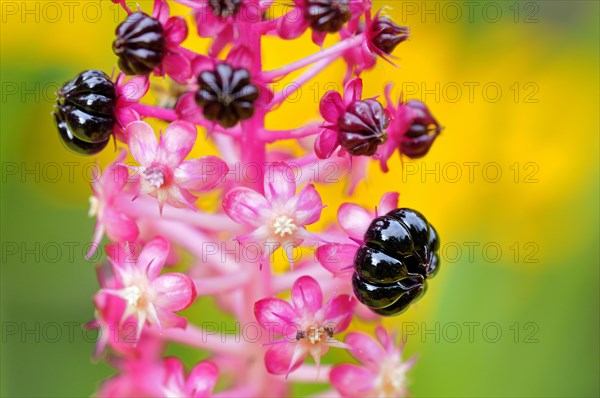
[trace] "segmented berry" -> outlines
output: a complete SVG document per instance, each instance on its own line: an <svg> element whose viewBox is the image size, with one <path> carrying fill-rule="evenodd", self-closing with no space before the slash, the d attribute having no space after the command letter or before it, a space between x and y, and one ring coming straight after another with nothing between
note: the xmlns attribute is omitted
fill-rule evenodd
<svg viewBox="0 0 600 398"><path fill-rule="evenodd" d="M385 114L383 107L378 101L371 99L366 100L356 101L348 106L345 112L340 118L338 122L338 140L341 146L347 150L352 156L371 156L377 151L377 147L387 141L387 134L385 130L389 123L389 119Z"/></svg>
<svg viewBox="0 0 600 398"><path fill-rule="evenodd" d="M350 20L352 15L349 4L350 0L307 0L305 4L304 15L307 21L309 21L312 28L317 31L322 32L334 33L339 31L345 23Z"/></svg>
<svg viewBox="0 0 600 398"><path fill-rule="evenodd" d="M242 0L209 0L208 3L212 11L215 16L220 16L221 18L225 18L236 15L239 11L242 4Z"/></svg>
<svg viewBox="0 0 600 398"><path fill-rule="evenodd" d="M386 16L378 16L373 23L371 30L372 37L371 40L374 46L385 53L391 54L397 45L409 38L409 28L398 25Z"/></svg>
<svg viewBox="0 0 600 398"><path fill-rule="evenodd" d="M409 107L416 112L417 116L405 134L400 144L400 151L405 155L413 159L419 158L426 155L442 129L427 107L423 102L416 100L411 100L404 105Z"/></svg>

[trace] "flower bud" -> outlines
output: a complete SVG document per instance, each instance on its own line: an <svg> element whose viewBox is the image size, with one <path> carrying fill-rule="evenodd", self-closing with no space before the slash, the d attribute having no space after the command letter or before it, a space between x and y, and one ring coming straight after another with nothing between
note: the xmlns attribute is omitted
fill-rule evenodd
<svg viewBox="0 0 600 398"><path fill-rule="evenodd" d="M377 16L373 22L371 29L371 39L374 46L380 50L387 54L391 54L397 45L409 38L409 28L398 25L386 16Z"/></svg>
<svg viewBox="0 0 600 398"><path fill-rule="evenodd" d="M415 114L413 121L408 130L405 132L400 144L400 149L402 153L410 158L414 159L422 157L426 155L442 129L427 107L423 102L416 100L412 100L403 105L410 108Z"/></svg>
<svg viewBox="0 0 600 398"><path fill-rule="evenodd" d="M242 4L242 0L208 0L208 3L213 15L218 16L222 18L227 18L237 14Z"/></svg>
<svg viewBox="0 0 600 398"><path fill-rule="evenodd" d="M387 134L385 130L389 123L389 119L386 115L382 105L377 101L373 99L368 99L354 102L348 106L338 122L338 140L341 146L347 150L352 156L372 156L376 152L379 145L387 141Z"/></svg>
<svg viewBox="0 0 600 398"><path fill-rule="evenodd" d="M126 20L119 25L116 30L117 37L113 43L113 51L119 58L118 64L120 69L127 75L147 75L162 62L163 57L165 50L165 40L161 23L157 20L149 16L142 12L134 12L128 16Z"/></svg>
<svg viewBox="0 0 600 398"><path fill-rule="evenodd" d="M203 107L203 112L204 116L207 120L216 121L222 126L226 128L232 127L240 121L252 117L254 110L254 103L259 95L258 89L250 80L250 75L247 69L243 68L234 69L228 64L223 63L218 65L214 71L203 71L198 78L199 89L196 93L195 98L197 104Z"/></svg>
<svg viewBox="0 0 600 398"><path fill-rule="evenodd" d="M53 112L58 131L64 144L70 149L81 154L95 154L105 147L112 133L115 122L114 116L116 104L115 85L105 73L97 70L89 70L81 73L72 80L64 84L58 93L57 103Z"/></svg>

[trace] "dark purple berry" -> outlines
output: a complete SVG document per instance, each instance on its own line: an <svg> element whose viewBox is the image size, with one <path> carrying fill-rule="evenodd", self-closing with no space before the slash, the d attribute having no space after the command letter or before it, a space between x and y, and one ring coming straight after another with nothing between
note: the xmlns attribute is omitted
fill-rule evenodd
<svg viewBox="0 0 600 398"><path fill-rule="evenodd" d="M405 134L400 144L400 152L412 159L420 158L426 155L442 129L427 107L423 102L416 100L410 100L405 105L413 110L417 114L408 130Z"/></svg>
<svg viewBox="0 0 600 398"><path fill-rule="evenodd" d="M409 38L409 30L407 27L399 26L387 17L383 16L375 19L371 28L371 32L372 36L371 40L373 45L386 54L391 54L397 45Z"/></svg>
<svg viewBox="0 0 600 398"><path fill-rule="evenodd" d="M382 105L377 101L373 99L356 101L348 106L345 112L338 121L338 140L341 146L347 150L352 156L371 156L377 151L377 147L387 141L387 134L385 130L389 123L389 119L386 115Z"/></svg>
<svg viewBox="0 0 600 398"><path fill-rule="evenodd" d="M116 38L113 43L113 51L119 58L118 64L120 69L127 75L147 75L162 62L165 50L165 42L163 28L159 21L142 12L134 12L128 16L126 20L119 25L116 30Z"/></svg>
<svg viewBox="0 0 600 398"><path fill-rule="evenodd" d="M254 110L254 103L257 99L259 95L258 87L251 83L250 75L247 69L241 68L234 69L230 65L222 63L218 65L215 70L202 72L198 78L199 89L196 93L195 98L196 102L203 108L204 117L208 120L215 121L225 128L233 127L240 121L252 117Z"/></svg>
<svg viewBox="0 0 600 398"><path fill-rule="evenodd" d="M68 147L81 154L91 154L99 151L106 145L112 133L115 120L114 116L116 103L115 87L109 76L99 70L89 70L81 73L72 80L64 84L57 94L57 102L54 113L56 124L63 141Z"/></svg>
<svg viewBox="0 0 600 398"><path fill-rule="evenodd" d="M354 262L355 270L352 281L355 294L358 300L378 314L387 316L396 315L408 308L410 304L422 295L426 288L426 279L433 276L439 267L439 239L436 231L420 212L401 207L373 220L364 237L365 244L356 252Z"/></svg>
<svg viewBox="0 0 600 398"><path fill-rule="evenodd" d="M238 13L240 8L242 4L242 0L209 0L208 3L214 15L225 19Z"/></svg>
<svg viewBox="0 0 600 398"><path fill-rule="evenodd" d="M351 19L352 15L350 8L350 0L307 0L305 4L304 15L305 19L310 22L310 26L315 30L319 32L335 33L339 31L345 23Z"/></svg>

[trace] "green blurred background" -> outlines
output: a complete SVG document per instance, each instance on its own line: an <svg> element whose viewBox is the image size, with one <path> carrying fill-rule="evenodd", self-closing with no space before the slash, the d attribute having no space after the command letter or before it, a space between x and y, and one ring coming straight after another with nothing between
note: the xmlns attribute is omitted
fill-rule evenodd
<svg viewBox="0 0 600 398"><path fill-rule="evenodd" d="M366 95L378 95L389 80L411 97L425 100L446 129L424 161L402 163L395 158L386 176L373 163L368 180L359 186L352 200L373 207L383 192L400 190L402 205L419 209L435 224L443 240L443 268L420 303L402 316L384 322L408 335L407 355L419 354L420 359L409 375L414 396L599 396L599 340L599 5L598 1L376 2L375 9L389 4L392 19L411 27L412 39L397 48L399 70L381 61L376 70L365 75ZM88 396L112 371L105 363L92 363L93 335L84 335L80 327L94 316L91 297L97 289L93 264L82 259L83 247L91 238L94 221L87 217L89 160L69 154L60 146L50 115L54 90L81 70L93 68L111 72L116 62L110 47L115 27L125 15L109 2L1 2L1 134L2 176L1 211L2 254L1 275L1 396ZM344 65L336 63L294 103L286 103L268 123L274 126L300 125L319 116L315 90L326 91L326 82L339 82ZM271 68L315 51L307 34L296 43L268 40L265 51L266 65ZM336 207L345 200L342 185L320 188L328 205L321 225L334 220ZM294 394L302 395L322 389L322 385L294 388ZM348 359L347 354L333 350L325 362ZM105 166L114 155L109 149L98 159ZM188 365L200 359L197 352L185 353ZM187 46L206 47L206 41L188 39ZM372 329L372 324L352 327ZM140 2L149 11L149 2Z"/></svg>

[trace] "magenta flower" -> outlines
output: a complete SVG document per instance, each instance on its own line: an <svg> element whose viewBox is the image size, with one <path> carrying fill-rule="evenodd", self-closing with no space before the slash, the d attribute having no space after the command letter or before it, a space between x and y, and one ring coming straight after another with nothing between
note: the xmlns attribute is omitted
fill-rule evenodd
<svg viewBox="0 0 600 398"><path fill-rule="evenodd" d="M413 159L419 158L425 156L429 151L435 140L440 133L442 128L424 103L417 100L413 100L403 103L400 98L396 106L391 99L390 93L392 86L388 85L386 88L385 93L387 104L387 110L391 116L391 120L388 129L388 141L378 148L378 154L380 158L381 167L384 172L388 171L387 161L398 148L399 153Z"/></svg>
<svg viewBox="0 0 600 398"><path fill-rule="evenodd" d="M267 259L278 247L283 247L288 260L293 267L293 248L302 244L304 240L314 238L304 227L319 220L323 206L321 198L313 185L308 185L296 194L296 184L293 170L286 164L282 162L277 162L267 169L264 179L264 195L244 186L231 189L225 196L223 202L223 208L232 220L254 230L250 233L237 237L238 241L243 244L252 242L260 244L263 254L261 259Z"/></svg>
<svg viewBox="0 0 600 398"><path fill-rule="evenodd" d="M315 152L319 158L329 158L340 145L342 148L338 155L369 156L375 154L377 147L386 141L388 135L385 131L389 122L386 112L380 103L374 99L362 100L362 81L359 77L346 83L343 99L339 92L331 91L326 92L320 102L320 113L326 122L315 141Z"/></svg>
<svg viewBox="0 0 600 398"><path fill-rule="evenodd" d="M209 397L217 382L218 376L218 369L212 362L202 362L197 364L191 371L186 380L184 369L180 360L173 357L169 357L164 360L165 373L165 381L163 384L163 392L165 397L181 397L200 398Z"/></svg>
<svg viewBox="0 0 600 398"><path fill-rule="evenodd" d="M184 161L185 157L189 154L196 140L196 129L194 125L183 121L177 121L170 124L158 141L151 126L141 120L128 125L127 130L130 153L141 166L133 168L140 173L141 193L157 197L161 213L165 203L178 207L188 207L195 210L194 201L198 198L189 191L200 192L210 190L220 183L228 170L227 165L220 159L214 156L208 156L201 158Z"/></svg>
<svg viewBox="0 0 600 398"><path fill-rule="evenodd" d="M346 23L350 31L354 31L354 27L358 22L363 12L370 7L370 0L333 0L329 1L311 0L294 0L295 8L291 11L279 18L277 25L277 32L279 36L284 39L293 39L299 37L311 26L312 32L312 41L321 47L328 33L335 33L341 31Z"/></svg>
<svg viewBox="0 0 600 398"><path fill-rule="evenodd" d="M304 361L309 353L318 365L321 357L327 353L330 345L344 346L332 337L336 334L345 331L349 326L355 304L354 298L347 295L334 296L323 307L323 297L321 288L316 280L309 276L302 276L295 281L291 293L291 304L278 298L266 298L255 303L254 310L255 316L260 325L271 333L282 336L279 340L272 342L270 347L265 356L265 364L268 371L273 374L288 374L298 368Z"/></svg>
<svg viewBox="0 0 600 398"><path fill-rule="evenodd" d="M353 263L355 254L358 249L364 242L364 235L374 218L387 213L399 207L398 204L399 194L395 192L389 192L382 196L378 206L373 213L354 203L344 203L339 207L337 216L339 225L353 243L328 243L319 247L316 252L317 259L321 264L325 268L335 275L347 277L349 285L350 283L350 278L353 272Z"/></svg>
<svg viewBox="0 0 600 398"><path fill-rule="evenodd" d="M394 336L389 336L386 330L381 327L376 327L377 342L371 336L361 333L350 333L346 336L345 343L349 346L350 353L363 365L346 364L334 366L330 373L330 381L342 397L403 397L408 395L406 374L416 362L416 357L403 363L402 356L402 345L395 347Z"/></svg>
<svg viewBox="0 0 600 398"><path fill-rule="evenodd" d="M142 118L134 108L141 98L148 92L149 86L149 82L147 76L135 76L125 81L127 75L120 73L116 79L115 86L117 101L116 100L115 114L116 122L113 131L117 139L123 142L127 143L127 138L125 130L127 125L132 122Z"/></svg>
<svg viewBox="0 0 600 398"><path fill-rule="evenodd" d="M96 175L96 169L93 170L93 185L92 183L93 196L89 196L90 204L89 216L97 218L93 239L86 257L89 258L95 253L105 233L111 241L134 241L138 238L139 231L136 221L120 210L116 203L118 196L125 194L124 190L129 178L127 168L119 164L113 163L107 167L101 176ZM116 161L117 162L121 161L124 156L124 152Z"/></svg>
<svg viewBox="0 0 600 398"><path fill-rule="evenodd" d="M183 310L192 304L196 297L195 287L191 279L186 275L179 273L160 274L169 253L170 246L168 241L161 237L157 237L146 244L135 258L134 243L117 243L108 245L106 250L114 272L116 286L111 288L102 288L99 292L119 297L126 305L121 316L121 322L126 321L131 315L138 323L137 337L139 337L146 322L159 328L178 327L185 327L187 322L185 318L175 315L173 312Z"/></svg>

